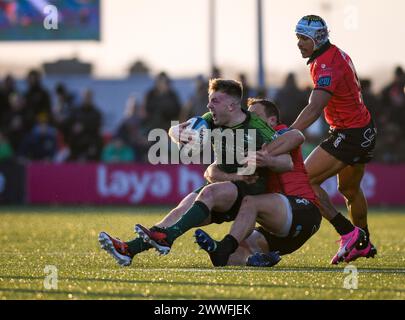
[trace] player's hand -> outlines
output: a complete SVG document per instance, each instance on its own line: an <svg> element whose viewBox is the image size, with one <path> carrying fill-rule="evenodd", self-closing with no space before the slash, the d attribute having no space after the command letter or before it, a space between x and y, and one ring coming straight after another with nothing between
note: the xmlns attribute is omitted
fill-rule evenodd
<svg viewBox="0 0 405 320"><path fill-rule="evenodd" d="M269 165L268 160L272 157L267 153L269 152L265 151L261 150L262 151L257 151L254 153L253 153L244 159L244 166L265 167Z"/></svg>
<svg viewBox="0 0 405 320"><path fill-rule="evenodd" d="M199 133L195 130L188 128L190 122L185 122L179 125L179 133L180 141L182 144L186 144L191 142L195 142L198 143L199 141Z"/></svg>
<svg viewBox="0 0 405 320"><path fill-rule="evenodd" d="M178 125L180 134L181 134L181 132L191 123L188 121L181 123Z"/></svg>
<svg viewBox="0 0 405 320"><path fill-rule="evenodd" d="M256 166L259 167L270 167L272 164L272 158L273 158L268 152L268 151L262 149L262 150L256 152Z"/></svg>
<svg viewBox="0 0 405 320"><path fill-rule="evenodd" d="M186 121L170 128L169 131L169 135L174 142L183 144L188 142L188 139L185 138L185 131L187 127L190 123L187 121ZM185 141L183 140L186 139Z"/></svg>

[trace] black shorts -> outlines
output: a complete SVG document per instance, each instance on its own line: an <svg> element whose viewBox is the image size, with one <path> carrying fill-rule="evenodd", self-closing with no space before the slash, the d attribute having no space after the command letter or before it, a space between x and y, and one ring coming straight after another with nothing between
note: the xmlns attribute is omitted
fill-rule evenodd
<svg viewBox="0 0 405 320"><path fill-rule="evenodd" d="M368 163L373 157L373 152L376 142L377 129L375 127L372 119L369 124L363 128L343 129L330 129L329 132L330 136L319 145L327 152L339 160L349 165L353 165L359 163Z"/></svg>
<svg viewBox="0 0 405 320"><path fill-rule="evenodd" d="M237 187L238 193L237 198L231 208L226 212L211 211L211 223L222 224L220 223L234 221L240 209L241 204L243 199L246 195L255 195L260 194L265 192L264 189L262 193L258 188L252 188L252 185L248 185L245 181L230 181ZM205 185L195 190L194 193L200 193L205 186L210 185L207 182Z"/></svg>
<svg viewBox="0 0 405 320"><path fill-rule="evenodd" d="M264 236L269 246L269 251L278 251L280 255L290 254L300 248L310 237L316 233L320 226L322 218L319 208L310 201L300 197L290 196L286 196L292 208L292 222L288 237L279 237L270 233L261 227L255 229Z"/></svg>

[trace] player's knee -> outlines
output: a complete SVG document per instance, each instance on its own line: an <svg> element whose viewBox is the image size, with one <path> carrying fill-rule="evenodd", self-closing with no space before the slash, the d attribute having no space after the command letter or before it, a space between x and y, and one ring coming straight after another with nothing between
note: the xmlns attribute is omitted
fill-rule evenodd
<svg viewBox="0 0 405 320"><path fill-rule="evenodd" d="M206 201L211 202L215 200L215 188L211 185L205 187L204 188L201 192L198 197L198 200L202 201Z"/></svg>

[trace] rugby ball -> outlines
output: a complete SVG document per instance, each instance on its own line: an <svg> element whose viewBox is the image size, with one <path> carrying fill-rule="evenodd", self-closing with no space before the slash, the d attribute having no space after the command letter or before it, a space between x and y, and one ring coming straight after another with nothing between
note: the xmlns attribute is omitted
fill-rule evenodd
<svg viewBox="0 0 405 320"><path fill-rule="evenodd" d="M200 131L204 129L208 129L209 128L209 124L208 123L204 118L197 116L198 117L193 117L187 121L189 124L187 128L191 128L189 129L194 130Z"/></svg>
<svg viewBox="0 0 405 320"><path fill-rule="evenodd" d="M196 154L200 152L209 138L209 125L207 121L203 118L198 116L199 117L193 117L188 120L188 126L181 132L180 137L180 143L182 144L182 148L186 149L188 153L192 152Z"/></svg>

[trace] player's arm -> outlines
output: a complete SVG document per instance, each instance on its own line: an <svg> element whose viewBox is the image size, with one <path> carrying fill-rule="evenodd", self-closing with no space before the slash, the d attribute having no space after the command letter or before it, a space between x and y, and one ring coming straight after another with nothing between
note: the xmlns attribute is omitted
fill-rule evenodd
<svg viewBox="0 0 405 320"><path fill-rule="evenodd" d="M305 137L300 130L294 129L290 130L279 136L273 141L269 143L262 146L262 149L267 151L270 156L275 156L288 153L295 149L299 146L305 141Z"/></svg>
<svg viewBox="0 0 405 320"><path fill-rule="evenodd" d="M223 171L219 168L215 162L208 167L204 173L204 177L208 182L213 183L217 182L234 181L244 181L249 184L254 183L257 181L258 177L257 175L239 175L236 173L227 173Z"/></svg>
<svg viewBox="0 0 405 320"><path fill-rule="evenodd" d="M295 121L291 126L291 128L297 129L302 131L307 128L319 118L324 108L328 103L332 95L330 92L323 90L313 90L310 96L308 105L304 108Z"/></svg>
<svg viewBox="0 0 405 320"><path fill-rule="evenodd" d="M274 156L270 155L267 151L262 149L262 150L256 152L253 156L248 158L246 162L248 163L253 162L256 167L265 167L276 173L281 173L293 170L294 165L290 154L285 154Z"/></svg>
<svg viewBox="0 0 405 320"><path fill-rule="evenodd" d="M269 169L274 172L279 173L285 172L293 170L293 162L291 156L288 154L283 154L275 156L270 155L265 152L261 151L259 151L256 156L256 165L259 167L265 167Z"/></svg>

